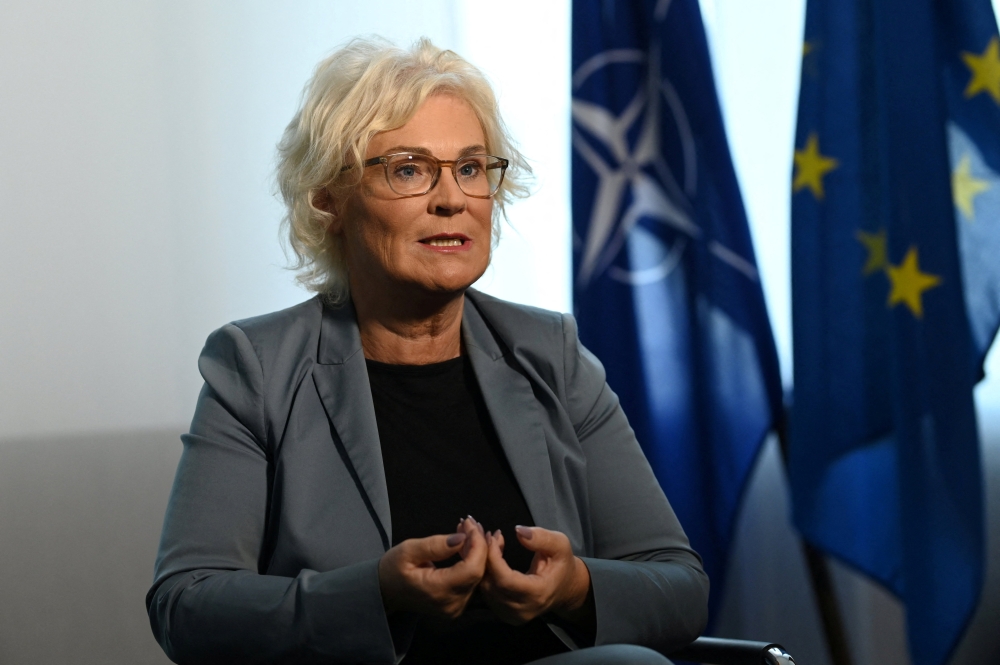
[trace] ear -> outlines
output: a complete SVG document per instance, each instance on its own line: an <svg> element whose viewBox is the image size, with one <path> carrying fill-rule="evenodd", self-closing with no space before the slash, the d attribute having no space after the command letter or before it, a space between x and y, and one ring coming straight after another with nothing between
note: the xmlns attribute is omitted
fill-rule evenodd
<svg viewBox="0 0 1000 665"><path fill-rule="evenodd" d="M342 218L343 202L340 198L333 195L328 188L324 187L314 192L312 196L312 205L316 208L330 214L331 220L327 230L334 234L339 234L342 227Z"/></svg>

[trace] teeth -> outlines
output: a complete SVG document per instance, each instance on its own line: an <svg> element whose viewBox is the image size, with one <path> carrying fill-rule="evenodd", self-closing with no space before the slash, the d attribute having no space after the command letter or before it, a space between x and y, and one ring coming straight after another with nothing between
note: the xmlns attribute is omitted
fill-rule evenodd
<svg viewBox="0 0 1000 665"><path fill-rule="evenodd" d="M459 246L463 244L463 241L460 239L454 238L452 239L434 239L427 241L427 245L443 247L454 246Z"/></svg>

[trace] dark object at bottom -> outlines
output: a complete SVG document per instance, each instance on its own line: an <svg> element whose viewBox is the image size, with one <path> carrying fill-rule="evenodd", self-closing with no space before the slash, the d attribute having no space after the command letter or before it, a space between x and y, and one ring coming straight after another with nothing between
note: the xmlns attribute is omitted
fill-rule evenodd
<svg viewBox="0 0 1000 665"><path fill-rule="evenodd" d="M709 637L701 637L682 649L666 654L672 659L715 665L794 665L794 659L780 645L773 643Z"/></svg>

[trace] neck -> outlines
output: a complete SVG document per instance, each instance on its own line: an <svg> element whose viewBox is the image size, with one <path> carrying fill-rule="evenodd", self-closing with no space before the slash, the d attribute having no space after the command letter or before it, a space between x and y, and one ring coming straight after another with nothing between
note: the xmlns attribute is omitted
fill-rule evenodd
<svg viewBox="0 0 1000 665"><path fill-rule="evenodd" d="M357 315L363 351L367 359L394 364L419 365L445 361L461 355L461 325L464 308L464 292L453 294L396 294L396 298L388 295L387 290L375 289L355 289L352 283L352 297Z"/></svg>

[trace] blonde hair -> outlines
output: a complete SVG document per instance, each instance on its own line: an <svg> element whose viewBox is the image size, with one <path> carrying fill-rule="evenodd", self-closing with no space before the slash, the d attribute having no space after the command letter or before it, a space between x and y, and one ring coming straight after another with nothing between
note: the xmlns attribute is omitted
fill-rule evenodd
<svg viewBox="0 0 1000 665"><path fill-rule="evenodd" d="M347 270L339 237L327 234L332 215L314 205L314 195L324 188L349 190L360 182L360 169L343 170L345 166L363 163L369 142L378 133L404 126L428 96L438 93L455 94L471 106L483 129L488 153L507 158L512 165L493 200L493 244L499 239L499 221L511 199L529 195L525 180L532 173L523 156L516 150L501 118L496 97L489 82L478 69L452 51L439 49L424 37L406 51L380 38L354 39L320 63L305 88L300 108L288 125L278 146L277 185L288 209L282 225L294 257L291 268L298 272L297 280L309 290L323 293L330 302L344 302L348 292Z"/></svg>

